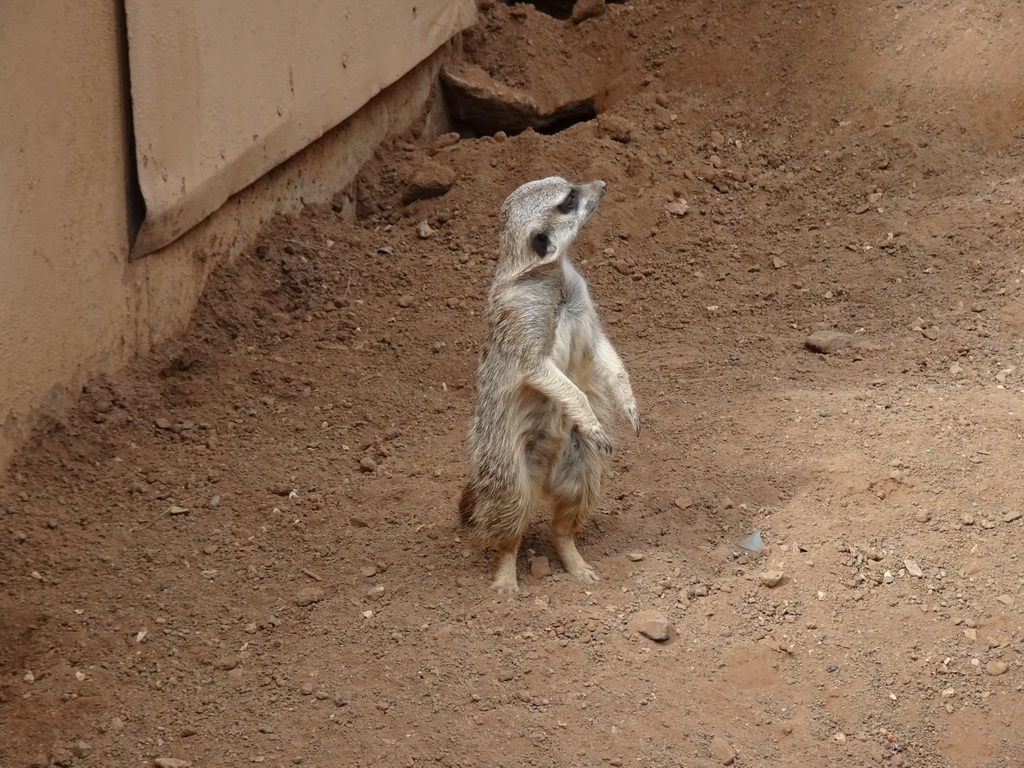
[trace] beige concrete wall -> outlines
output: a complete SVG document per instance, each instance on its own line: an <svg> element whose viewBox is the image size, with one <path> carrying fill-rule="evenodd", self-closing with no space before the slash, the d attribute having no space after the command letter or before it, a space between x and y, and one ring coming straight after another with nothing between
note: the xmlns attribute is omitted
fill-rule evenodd
<svg viewBox="0 0 1024 768"><path fill-rule="evenodd" d="M121 367L135 355L183 331L209 273L218 262L244 250L273 212L298 208L302 202L325 201L352 180L381 138L412 127L433 87L443 51L435 54L374 98L355 115L233 197L209 217L160 252L130 261L125 183L126 167L121 90L118 68L118 21L114 3L55 0L48 3L8 3L0 23L0 268L0 481L15 447L25 439L42 411L59 411L71 402L86 379ZM350 34L368 34L367 30L351 29Z"/></svg>
<svg viewBox="0 0 1024 768"><path fill-rule="evenodd" d="M150 0L126 0L134 119L140 181L148 212L132 254L138 257L166 245L218 207L232 195L352 114L385 86L391 84L476 18L475 0L355 0L328 2L317 0L233 0L229 2L182 0L161 3Z"/></svg>

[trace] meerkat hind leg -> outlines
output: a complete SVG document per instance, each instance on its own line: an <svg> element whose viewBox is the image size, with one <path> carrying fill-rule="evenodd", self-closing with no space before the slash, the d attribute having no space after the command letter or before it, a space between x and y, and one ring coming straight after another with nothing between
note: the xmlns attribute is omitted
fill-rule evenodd
<svg viewBox="0 0 1024 768"><path fill-rule="evenodd" d="M583 559L575 545L574 536L576 526L567 523L568 516L562 517L557 511L552 521L552 537L554 545L566 569L572 576L585 581L598 581L599 578L594 568Z"/></svg>
<svg viewBox="0 0 1024 768"><path fill-rule="evenodd" d="M566 570L575 577L587 581L599 580L595 570L582 557L576 548L574 537L577 530L585 523L597 501L600 489L602 462L595 449L584 442L574 433L557 463L552 474L551 489L555 502L551 522L552 539Z"/></svg>
<svg viewBox="0 0 1024 768"><path fill-rule="evenodd" d="M517 557L522 537L518 537L512 541L498 546L499 562L491 588L501 594L512 595L519 592L517 577Z"/></svg>

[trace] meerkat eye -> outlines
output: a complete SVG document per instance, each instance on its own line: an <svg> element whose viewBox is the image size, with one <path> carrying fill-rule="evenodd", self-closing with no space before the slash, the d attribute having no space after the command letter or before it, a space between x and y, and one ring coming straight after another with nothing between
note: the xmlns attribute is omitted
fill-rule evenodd
<svg viewBox="0 0 1024 768"><path fill-rule="evenodd" d="M557 207L558 211L563 214L569 214L576 210L578 203L579 194L577 189L573 187L565 198Z"/></svg>
<svg viewBox="0 0 1024 768"><path fill-rule="evenodd" d="M530 239L530 245L532 249L537 255L538 257L543 258L548 255L550 246L550 241L548 237L545 233L535 233Z"/></svg>

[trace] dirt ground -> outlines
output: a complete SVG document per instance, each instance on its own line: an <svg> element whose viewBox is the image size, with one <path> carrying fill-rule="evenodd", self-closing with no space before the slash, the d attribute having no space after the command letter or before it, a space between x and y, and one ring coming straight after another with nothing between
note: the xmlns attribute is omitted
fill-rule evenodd
<svg viewBox="0 0 1024 768"><path fill-rule="evenodd" d="M146 766L170 757L198 767L269 766L910 766L1007 768L1024 764L1024 477L1021 472L1024 239L1024 15L1018 2L629 0L577 25L524 5L485 4L479 27L466 34L462 54L500 81L547 99L560 90L590 88L602 115L557 133L440 141L417 135L396 138L339 201L273 224L250 253L214 276L187 336L119 375L90 384L77 407L19 454L0 493L5 548L0 558L0 766ZM477 355L486 330L481 314L497 250L496 210L519 183L551 174L608 181L609 192L577 242L575 257L632 377L646 428L639 439L618 425L613 477L579 547L603 579L587 585L565 575L539 518L520 554L521 595L505 599L487 589L496 557L469 544L455 524ZM450 192L403 205L407 182L427 160L456 171ZM660 611L673 627L663 643L637 633L630 622L641 611ZM853 343L829 355L808 350L804 340L817 329L849 334ZM764 536L760 554L737 546L755 530ZM348 196L358 201L359 221L344 221Z"/></svg>

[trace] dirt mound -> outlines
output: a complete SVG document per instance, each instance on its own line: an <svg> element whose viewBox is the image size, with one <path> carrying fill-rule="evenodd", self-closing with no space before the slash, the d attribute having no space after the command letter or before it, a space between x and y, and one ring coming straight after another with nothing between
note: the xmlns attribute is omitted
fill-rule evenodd
<svg viewBox="0 0 1024 768"><path fill-rule="evenodd" d="M353 189L361 219L349 225L328 205L273 224L249 255L215 275L186 337L120 376L91 384L77 409L20 454L0 495L8 539L0 564L0 765L142 765L172 757L197 765L793 765L1016 766L1024 756L1021 421L1022 144L1021 11L1015 4L695 3L633 0L578 23L523 5L490 4L465 42L466 62L538 101L594 97L598 116L547 136L532 131L467 140L400 137L378 155ZM610 188L574 254L631 373L646 426L642 438L617 435L614 478L579 547L603 578L592 586L565 576L539 519L524 545L520 597L506 600L486 590L494 558L461 540L455 515L486 293L496 252L496 210L521 181L551 174L607 180ZM827 355L804 346L815 330L847 334ZM434 196L404 205L413 178ZM738 546L757 530L763 545L757 553Z"/></svg>

